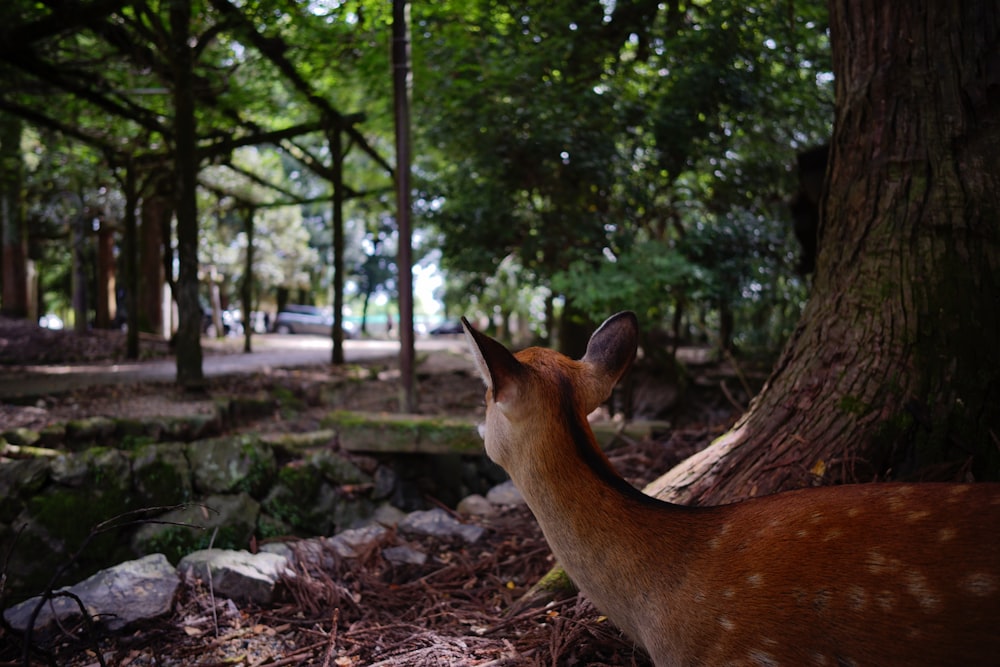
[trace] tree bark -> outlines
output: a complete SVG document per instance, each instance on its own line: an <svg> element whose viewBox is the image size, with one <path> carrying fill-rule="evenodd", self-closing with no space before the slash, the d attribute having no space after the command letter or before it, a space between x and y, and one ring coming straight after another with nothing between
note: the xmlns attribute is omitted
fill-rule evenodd
<svg viewBox="0 0 1000 667"><path fill-rule="evenodd" d="M88 298L88 277L89 239L87 231L91 221L87 210L83 209L70 220L72 244L72 277L71 281L72 289L72 305L74 316L74 332L83 333L89 329L88 315L89 311Z"/></svg>
<svg viewBox="0 0 1000 667"><path fill-rule="evenodd" d="M0 266L2 270L2 301L0 311L5 316L24 319L29 313L27 267L27 235L21 194L24 168L20 145L23 123L19 118L4 113L0 118L0 253Z"/></svg>
<svg viewBox="0 0 1000 667"><path fill-rule="evenodd" d="M255 207L249 206L242 211L243 217L244 231L246 235L247 241L243 275L240 286L244 328L244 353L252 353L252 337L254 326L254 322L251 315L255 309L253 301L254 281L255 250L254 227Z"/></svg>
<svg viewBox="0 0 1000 667"><path fill-rule="evenodd" d="M147 193L142 197L141 210L141 224L139 246L139 261L140 273L139 278L140 310L137 314L137 326L143 331L164 335L163 305L167 266L171 264L172 257L165 247L165 240L169 240L170 221L173 212L171 194L174 188L162 174L153 174L146 186Z"/></svg>
<svg viewBox="0 0 1000 667"><path fill-rule="evenodd" d="M345 248L343 207L345 198L343 172L344 154L342 132L339 122L331 120L333 127L327 129L327 138L331 156L331 176L333 191L331 220L332 224L333 264L334 273L333 280L333 305L332 350L331 364L344 365L343 332L344 285L344 256Z"/></svg>
<svg viewBox="0 0 1000 667"><path fill-rule="evenodd" d="M179 267L175 297L178 305L179 323L176 335L176 352L177 382L183 389L198 390L203 388L204 380L200 339L202 315L198 297L198 231L196 190L197 182L196 123L193 84L194 53L189 43L191 15L191 0L172 0L170 7L170 21L173 43L174 86L173 90L175 143L175 168L177 180L176 205L178 256Z"/></svg>
<svg viewBox="0 0 1000 667"><path fill-rule="evenodd" d="M95 328L111 328L112 321L116 315L116 278L114 250L114 232L106 219L102 219L97 237L97 275L95 313Z"/></svg>
<svg viewBox="0 0 1000 667"><path fill-rule="evenodd" d="M837 100L830 170L821 216L816 278L804 315L764 389L734 429L651 485L646 492L689 504L713 504L802 486L888 479L997 479L1000 460L1000 282L1000 10L996 2L892 2L875 5L857 0L829 2Z"/></svg>
<svg viewBox="0 0 1000 667"><path fill-rule="evenodd" d="M410 3L405 0L393 0L392 53L396 158L396 185L398 238L397 261L397 282L399 313L398 331L400 343L401 412L416 412L418 403L415 367L413 312L412 241L411 217L412 211L411 191L411 152L410 119L411 76L410 65Z"/></svg>
<svg viewBox="0 0 1000 667"><path fill-rule="evenodd" d="M138 198L136 179L136 169L133 161L130 159L126 161L123 185L125 196L124 233L124 270L125 278L127 335L126 342L126 359L137 360L140 352L139 339L139 304L138 237L137 210Z"/></svg>

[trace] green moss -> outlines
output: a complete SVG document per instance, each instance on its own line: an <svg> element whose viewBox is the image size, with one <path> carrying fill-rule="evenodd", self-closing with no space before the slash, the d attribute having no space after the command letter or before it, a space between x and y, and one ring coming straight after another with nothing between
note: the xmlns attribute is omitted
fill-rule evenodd
<svg viewBox="0 0 1000 667"><path fill-rule="evenodd" d="M195 530L178 526L169 528L150 538L147 544L150 553L163 553L172 563L176 563L184 556L192 552L210 547L224 549L242 549L246 548L244 537L241 531L233 527L220 527L218 531L210 530Z"/></svg>
<svg viewBox="0 0 1000 667"><path fill-rule="evenodd" d="M191 499L191 484L178 469L175 465L158 459L143 467L141 472L137 472L135 482L141 494L143 504L156 506L177 504L185 502Z"/></svg>
<svg viewBox="0 0 1000 667"><path fill-rule="evenodd" d="M309 522L308 518L309 508L319 495L322 479L318 470L312 466L288 465L278 471L278 482L263 502L263 507L270 515L295 527L303 529Z"/></svg>
<svg viewBox="0 0 1000 667"><path fill-rule="evenodd" d="M275 387L272 391L274 399L282 416L288 418L292 417L303 411L306 407L304 401L298 397L290 390L284 387Z"/></svg>
<svg viewBox="0 0 1000 667"><path fill-rule="evenodd" d="M272 451L269 446L261 442L257 437L253 436L243 442L240 448L240 453L250 464L244 477L237 482L234 490L246 492L252 496L259 496L275 477L275 463Z"/></svg>
<svg viewBox="0 0 1000 667"><path fill-rule="evenodd" d="M838 407L844 412L851 415L860 416L868 413L871 409L869 405L856 396L847 394L843 396L838 403Z"/></svg>

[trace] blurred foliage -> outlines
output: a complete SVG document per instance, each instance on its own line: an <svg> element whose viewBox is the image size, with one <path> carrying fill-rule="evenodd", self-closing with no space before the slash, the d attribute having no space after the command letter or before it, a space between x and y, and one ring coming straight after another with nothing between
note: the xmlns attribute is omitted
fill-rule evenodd
<svg viewBox="0 0 1000 667"><path fill-rule="evenodd" d="M736 324L719 343L777 347L796 319L806 288L792 270L796 248L788 242L790 224L785 204L796 188L795 153L826 140L832 118L832 90L824 3L605 3L549 2L544 3L440 3L419 9L414 51L425 54L417 77L422 122L425 218L442 231L444 267L467 275L500 275L502 262L520 266L520 280L573 304L596 322L624 307L641 312L646 327L669 324L679 314L687 325L676 334L718 336L721 308ZM498 307L530 313L513 300Z"/></svg>
<svg viewBox="0 0 1000 667"><path fill-rule="evenodd" d="M683 338L762 349L778 346L797 317L807 287L793 272L795 253L786 203L796 188L795 154L827 139L832 119L832 92L825 3L818 0L737 2L448 0L411 6L415 204L421 262L437 261L446 278L440 294L448 313L488 316L512 336L545 338L553 332L552 314L569 305L596 321L625 307L639 312L646 327L662 327ZM395 290L395 224L390 177L359 139L382 158L393 155L393 116L389 54L391 4L366 0L195 0L197 122L202 159L200 207L200 261L222 273L225 287L234 291L242 278L243 211L253 205L259 293L266 295L280 287L310 291L325 303L331 284L330 184L321 167L332 160L322 126L350 114L360 133L348 139L347 281L359 304ZM8 44L2 51L0 110L44 115L50 126L35 120L24 158L31 164L25 188L33 236L41 238L64 225L101 193L120 190L112 175L126 157L162 164L171 149L169 2L125 2L82 18L53 1L11 0L0 11ZM302 135L239 148L253 134L302 125ZM60 290L59 252L53 246L46 270L46 293Z"/></svg>

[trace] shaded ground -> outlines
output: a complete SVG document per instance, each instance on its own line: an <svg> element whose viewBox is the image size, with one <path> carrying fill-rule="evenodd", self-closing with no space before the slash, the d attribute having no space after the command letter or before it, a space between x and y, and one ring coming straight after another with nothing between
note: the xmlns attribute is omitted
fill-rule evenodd
<svg viewBox="0 0 1000 667"><path fill-rule="evenodd" d="M422 566L395 566L381 556L383 547L406 543L393 533L360 559L340 559L331 554L328 566L288 579L277 603L268 608L240 606L214 598L200 584L183 588L173 615L121 636L81 640L79 629L72 629L50 656L35 654L29 664L149 666L278 665L649 665L648 660L586 601L574 596L541 609L517 610L517 601L554 563L532 515L524 508L509 508L492 517L462 519L486 527L486 536L476 545L425 541L420 548L435 556ZM399 403L396 360L388 358L342 368L323 365L295 369L273 368L251 374L210 379L207 397L192 398L161 382L93 387L66 392L51 392L20 405L0 404L0 428L21 425L34 428L76 417L100 415L180 415L208 409L214 396L282 395L295 399L244 427L266 432L312 430L332 408L395 412ZM634 485L644 485L723 431L735 416L731 397L719 390L718 366L704 365L671 416L676 426L653 441L621 442L609 454L617 469ZM0 319L0 363L109 363L121 358L124 337L120 333L100 332L80 336L69 332L46 332ZM449 351L421 355L417 378L422 413L473 416L482 414L482 382L472 374L471 363ZM22 664L16 640L0 628L0 666ZM170 354L164 343L147 339L142 354L153 359ZM334 374L352 378L333 394L326 391ZM234 347L225 342L205 353L222 355Z"/></svg>

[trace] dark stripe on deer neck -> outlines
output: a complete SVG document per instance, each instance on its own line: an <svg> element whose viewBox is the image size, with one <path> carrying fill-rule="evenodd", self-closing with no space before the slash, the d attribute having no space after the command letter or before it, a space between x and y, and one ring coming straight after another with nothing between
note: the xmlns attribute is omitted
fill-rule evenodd
<svg viewBox="0 0 1000 667"><path fill-rule="evenodd" d="M560 410L565 419L569 434L578 455L601 482L627 498L645 505L660 507L673 507L668 504L645 494L630 484L611 467L606 458L599 450L591 428L586 422L586 417L579 414L576 405L574 388L568 377L560 376L559 381Z"/></svg>

